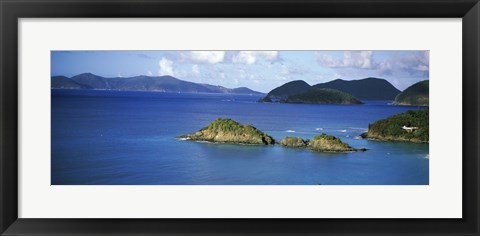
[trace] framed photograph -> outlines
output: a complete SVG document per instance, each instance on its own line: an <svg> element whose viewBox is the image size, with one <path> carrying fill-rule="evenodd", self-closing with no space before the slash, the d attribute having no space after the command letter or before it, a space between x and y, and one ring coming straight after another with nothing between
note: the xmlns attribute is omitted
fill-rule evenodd
<svg viewBox="0 0 480 236"><path fill-rule="evenodd" d="M50 1L1 1L1 136L0 235L184 235L188 234L293 235L479 235L479 83L479 41L480 6L477 0L454 1L438 0L394 1L296 1L284 0L262 1L98 1L80 0Z"/></svg>

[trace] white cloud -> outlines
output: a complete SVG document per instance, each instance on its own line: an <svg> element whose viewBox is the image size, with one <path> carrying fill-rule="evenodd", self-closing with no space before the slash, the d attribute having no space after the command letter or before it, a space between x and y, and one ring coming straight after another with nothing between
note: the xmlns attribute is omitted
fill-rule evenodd
<svg viewBox="0 0 480 236"><path fill-rule="evenodd" d="M223 51L189 51L191 52L182 53L181 55L182 59L192 62L197 63L205 63L214 64L219 63L223 61L225 56L225 52Z"/></svg>
<svg viewBox="0 0 480 236"><path fill-rule="evenodd" d="M210 80L215 80L219 75L218 70L217 72L216 67L211 67L204 65L204 66L196 64L192 64L194 65L188 66L182 65L175 67L173 72L174 72L176 78L184 80L187 80L192 82L205 83ZM215 84L217 83L215 82L211 82Z"/></svg>
<svg viewBox="0 0 480 236"><path fill-rule="evenodd" d="M329 67L337 67L341 62L339 59L335 58L331 55L319 53L316 53L316 59L319 64Z"/></svg>
<svg viewBox="0 0 480 236"><path fill-rule="evenodd" d="M153 74L151 71L147 71L147 75L150 76L154 75Z"/></svg>
<svg viewBox="0 0 480 236"><path fill-rule="evenodd" d="M254 64L256 60L256 57L251 53L244 51L242 51L232 57L232 62L235 63L250 64Z"/></svg>
<svg viewBox="0 0 480 236"><path fill-rule="evenodd" d="M199 66L197 65L193 65L192 68L192 74L196 76L199 76L200 74Z"/></svg>
<svg viewBox="0 0 480 236"><path fill-rule="evenodd" d="M380 62L378 66L380 68L378 68L381 74L384 75L391 75L392 73L393 67L392 63L388 60L383 60L385 61Z"/></svg>
<svg viewBox="0 0 480 236"><path fill-rule="evenodd" d="M373 51L345 51L342 58L337 58L329 54L317 53L316 58L317 56L317 62L328 67L341 68L339 67L349 68L372 69L376 67L376 66L373 60Z"/></svg>
<svg viewBox="0 0 480 236"><path fill-rule="evenodd" d="M416 66L412 69L419 71L428 71L429 69L430 68L426 65L418 65Z"/></svg>
<svg viewBox="0 0 480 236"><path fill-rule="evenodd" d="M414 54L400 58L396 61L396 63L399 68L404 70L412 74L415 73L425 73L429 71L429 51L425 51L423 52Z"/></svg>
<svg viewBox="0 0 480 236"><path fill-rule="evenodd" d="M221 72L219 75L219 76L221 79L225 79L226 77L225 73Z"/></svg>
<svg viewBox="0 0 480 236"><path fill-rule="evenodd" d="M245 70L241 69L238 71L238 76L242 79L243 79L247 78L247 74Z"/></svg>
<svg viewBox="0 0 480 236"><path fill-rule="evenodd" d="M266 61L272 62L278 58L278 52L276 51L239 51L239 52L232 56L232 61L233 63L244 64L254 64L257 60L257 58L262 58Z"/></svg>
<svg viewBox="0 0 480 236"><path fill-rule="evenodd" d="M277 74L275 75L275 79L280 80L289 80L294 79L301 78L306 74L310 73L310 71L309 70L304 68L304 66L297 64L293 64L289 65L285 64L282 64L279 69Z"/></svg>
<svg viewBox="0 0 480 236"><path fill-rule="evenodd" d="M356 67L364 69L369 69L373 67L373 52L371 51L346 51L344 54L344 58L343 62L345 67Z"/></svg>
<svg viewBox="0 0 480 236"><path fill-rule="evenodd" d="M381 76L386 75L391 76L400 73L407 73L411 75L418 76L425 78L428 77L429 69L429 51L422 51L412 52L406 55L399 55L390 57L379 62L374 61L372 51L344 51L343 57L339 58L332 55L318 52L316 54L316 59L319 64L332 68L355 69L362 69L375 70Z"/></svg>
<svg viewBox="0 0 480 236"><path fill-rule="evenodd" d="M173 62L163 57L159 62L159 68L160 66L158 73L161 76L167 75L174 76L173 66Z"/></svg>
<svg viewBox="0 0 480 236"><path fill-rule="evenodd" d="M283 81L290 79L290 74L289 67L286 65L282 65L278 74L275 75L275 79L280 80L285 80Z"/></svg>

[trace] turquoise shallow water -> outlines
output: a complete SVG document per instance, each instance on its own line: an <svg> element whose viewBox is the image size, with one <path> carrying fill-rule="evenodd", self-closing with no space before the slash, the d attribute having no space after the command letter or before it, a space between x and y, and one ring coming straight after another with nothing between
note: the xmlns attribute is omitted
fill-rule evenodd
<svg viewBox="0 0 480 236"><path fill-rule="evenodd" d="M391 106L388 101L365 101L365 105L325 105L256 103L260 96L211 94L191 94L79 90L52 90L52 134L51 181L53 185L269 185L421 185L429 184L429 173L428 144L420 144L361 140L357 136L366 131L370 122L417 107ZM298 136L310 138L323 132L339 137L354 147L370 149L366 152L346 153L315 153L308 150L291 149L278 146L251 146L201 143L178 140L175 136L196 131L218 117L231 118L242 123L249 123L279 140L286 136Z"/></svg>

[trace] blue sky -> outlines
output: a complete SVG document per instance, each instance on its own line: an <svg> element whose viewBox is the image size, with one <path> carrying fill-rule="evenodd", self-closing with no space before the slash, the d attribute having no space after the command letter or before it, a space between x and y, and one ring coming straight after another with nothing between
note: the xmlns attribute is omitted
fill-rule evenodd
<svg viewBox="0 0 480 236"><path fill-rule="evenodd" d="M429 51L424 51L51 51L51 75L63 75L68 77L87 72L106 77L128 77L140 75L158 76L165 75L170 75L183 80L199 83L206 83L230 88L239 87L248 87L257 91L266 92L289 81L296 80L303 80L312 85L337 79L354 80L369 77L383 78L387 80L399 89L403 90L414 83L429 78Z"/></svg>

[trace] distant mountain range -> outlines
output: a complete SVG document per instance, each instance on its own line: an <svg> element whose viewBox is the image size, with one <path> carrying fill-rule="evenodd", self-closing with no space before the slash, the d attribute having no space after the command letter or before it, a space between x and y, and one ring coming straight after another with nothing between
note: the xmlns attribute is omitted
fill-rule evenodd
<svg viewBox="0 0 480 236"><path fill-rule="evenodd" d="M89 73L84 73L70 78L63 76L51 76L51 88L60 89L87 89L110 90L139 91L179 92L206 93L242 94L255 94L260 95L264 93L255 91L245 87L233 88L233 89L207 84L202 84L185 81L169 76L147 76L123 77L109 78L103 77Z"/></svg>
<svg viewBox="0 0 480 236"><path fill-rule="evenodd" d="M364 79L348 81L339 79L324 83L322 83L311 86L307 83L305 81L299 80L289 82L270 91L267 96L260 100L262 102L281 101L287 101L290 96L307 92L314 88L318 89L322 88L333 89L349 94L359 100L394 100L396 96L401 92L397 89L394 86L384 79L374 78L366 78Z"/></svg>

